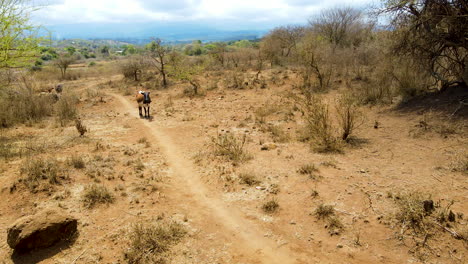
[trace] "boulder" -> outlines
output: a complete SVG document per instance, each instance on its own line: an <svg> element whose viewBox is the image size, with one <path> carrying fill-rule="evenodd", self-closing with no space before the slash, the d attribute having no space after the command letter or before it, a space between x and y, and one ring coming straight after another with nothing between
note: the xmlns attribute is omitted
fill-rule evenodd
<svg viewBox="0 0 468 264"><path fill-rule="evenodd" d="M7 230L7 242L10 247L18 251L28 251L33 249L49 247L63 239L71 238L77 230L77 219L74 218L61 211L49 209L31 216L27 216L19 219Z"/></svg>

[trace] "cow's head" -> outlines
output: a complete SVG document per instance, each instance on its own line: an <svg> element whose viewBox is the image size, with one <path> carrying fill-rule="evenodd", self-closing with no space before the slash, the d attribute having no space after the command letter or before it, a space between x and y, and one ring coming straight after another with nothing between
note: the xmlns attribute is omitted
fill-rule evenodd
<svg viewBox="0 0 468 264"><path fill-rule="evenodd" d="M151 103L150 92L144 92L142 93L144 97L143 103L147 104Z"/></svg>

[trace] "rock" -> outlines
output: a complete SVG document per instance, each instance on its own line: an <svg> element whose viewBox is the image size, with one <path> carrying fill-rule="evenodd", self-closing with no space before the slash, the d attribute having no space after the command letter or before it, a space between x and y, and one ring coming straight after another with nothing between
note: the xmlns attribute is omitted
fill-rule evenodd
<svg viewBox="0 0 468 264"><path fill-rule="evenodd" d="M433 200L424 200L423 202L423 206L425 211L427 214L431 214L434 209L434 204Z"/></svg>
<svg viewBox="0 0 468 264"><path fill-rule="evenodd" d="M17 220L7 231L7 244L13 249L20 251L27 251L38 248L48 247L63 239L71 237L77 230L77 219L67 215L60 211L48 209L35 215L23 217Z"/></svg>
<svg viewBox="0 0 468 264"><path fill-rule="evenodd" d="M263 144L261 147L261 150L273 150L277 148L277 145L273 143L265 143L267 144Z"/></svg>

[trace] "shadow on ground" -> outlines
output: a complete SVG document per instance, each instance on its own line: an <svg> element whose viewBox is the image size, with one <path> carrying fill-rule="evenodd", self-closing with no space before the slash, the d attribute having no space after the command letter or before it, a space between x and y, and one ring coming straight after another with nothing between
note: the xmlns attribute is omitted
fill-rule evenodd
<svg viewBox="0 0 468 264"><path fill-rule="evenodd" d="M435 92L415 97L401 103L396 107L396 111L404 113L414 112L415 113L422 113L430 111L444 115L450 118L463 119L468 119L468 87L464 86L454 86L456 87L451 87L442 92Z"/></svg>
<svg viewBox="0 0 468 264"><path fill-rule="evenodd" d="M79 235L78 231L70 238L62 241L58 243L51 247L42 249L38 249L28 252L23 252L14 250L11 258L14 264L31 264L38 263L44 260L52 257L64 250L71 247L75 242Z"/></svg>

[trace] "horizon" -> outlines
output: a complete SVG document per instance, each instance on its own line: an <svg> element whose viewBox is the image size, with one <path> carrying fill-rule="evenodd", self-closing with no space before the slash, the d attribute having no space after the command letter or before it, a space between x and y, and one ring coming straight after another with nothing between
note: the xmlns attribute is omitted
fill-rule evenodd
<svg viewBox="0 0 468 264"><path fill-rule="evenodd" d="M347 6L365 9L379 2L375 0L367 0L361 1L351 0L316 1L294 0L262 0L253 2L248 0L230 1L194 0L157 1L141 0L134 1L128 0L103 0L98 2L90 0L39 0L32 3L42 7L31 14L33 23L41 25L52 33L53 39L70 39L74 38L89 39L144 39L152 37L160 37L169 41L187 41L191 39L200 39L204 41L229 39L248 34L251 38L260 37L273 28L284 25L305 25L311 17L320 13L320 11L338 6Z"/></svg>

